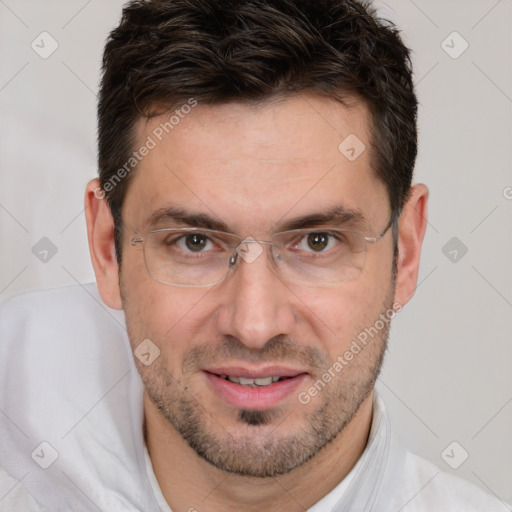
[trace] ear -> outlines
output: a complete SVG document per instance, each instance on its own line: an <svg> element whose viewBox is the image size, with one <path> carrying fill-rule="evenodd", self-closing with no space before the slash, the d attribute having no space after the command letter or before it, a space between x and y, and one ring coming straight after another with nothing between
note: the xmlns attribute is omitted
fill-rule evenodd
<svg viewBox="0 0 512 512"><path fill-rule="evenodd" d="M119 283L119 269L116 257L114 239L114 220L99 181L97 177L88 183L85 196L85 209L89 247L91 259L95 274L99 292L103 300L111 309L122 309L121 297Z"/></svg>
<svg viewBox="0 0 512 512"><path fill-rule="evenodd" d="M422 184L417 184L412 186L410 195L400 217L399 224L399 237L398 246L399 252L397 264L397 270L395 294L395 302L403 306L411 299L415 292L417 285L421 249L427 225L427 205L429 192L426 186Z"/></svg>

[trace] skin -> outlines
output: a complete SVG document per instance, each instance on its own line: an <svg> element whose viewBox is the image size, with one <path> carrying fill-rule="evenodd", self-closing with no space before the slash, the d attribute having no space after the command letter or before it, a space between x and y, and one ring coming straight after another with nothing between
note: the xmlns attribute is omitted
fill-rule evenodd
<svg viewBox="0 0 512 512"><path fill-rule="evenodd" d="M373 237L383 230L391 214L386 188L371 168L368 111L364 104L356 101L349 107L313 94L252 105L234 103L211 107L197 106L141 161L124 200L123 221L128 228L123 240L123 264L120 272L116 261L112 232L113 220L106 202L95 195L99 180L90 181L86 194L86 212L91 256L101 296L108 306L124 310L132 348L148 337L161 351L160 357L147 367L137 362L146 390L144 402L148 448L159 485L173 511L207 511L304 510L316 503L345 477L363 452L371 426L373 387L386 347L388 330L384 329L308 404L299 403L298 393L308 390L347 349L360 332L371 325L387 310L405 305L413 295L417 281L420 251L426 225L428 191L424 185L414 185L400 220L396 280L392 280L393 242L391 230L377 244L369 244L364 270L355 281L324 287L285 282L271 270L267 251L252 263L240 263L221 284L208 288L179 288L158 283L148 275L140 248L130 246L131 237L145 233L145 219L159 207L178 206L220 219L237 235L266 241L277 229L276 222L315 213L340 204L364 213L366 234ZM277 363L307 372L300 387L271 410L244 413L224 401L211 387L201 369L221 363L260 366ZM338 145L350 134L355 134L368 148L352 163L339 152ZM138 140L142 143L166 116L137 122Z"/></svg>

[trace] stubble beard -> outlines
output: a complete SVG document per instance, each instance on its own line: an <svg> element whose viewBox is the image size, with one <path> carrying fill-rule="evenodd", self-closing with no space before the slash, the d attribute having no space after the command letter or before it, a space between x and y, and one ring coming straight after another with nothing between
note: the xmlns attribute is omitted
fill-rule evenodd
<svg viewBox="0 0 512 512"><path fill-rule="evenodd" d="M277 433L289 414L282 408L261 411L253 410L237 410L236 415L238 428L236 434L229 432L228 428L222 425L223 419L207 412L205 408L187 389L182 382L174 378L167 370L170 366L164 353L149 368L138 364L138 369L148 395L171 427L177 431L186 442L198 455L218 469L238 475L262 478L273 477L287 473L307 462L339 435L352 420L364 401L372 391L381 369L387 345L390 326L387 322L382 330L311 400L312 406L301 426L286 434ZM280 338L272 341L272 346L266 351L264 361L293 360L301 359L310 363L319 361L314 351L296 352L288 341ZM222 346L207 346L195 347L194 356L206 357L205 352L218 355L219 351L231 356L238 355L245 350L240 342L227 338ZM384 302L382 314L392 309L393 285ZM131 328L127 313L128 335L132 343L141 337L134 336L135 330ZM323 359L324 367L315 372L315 382L331 365ZM374 324L380 316L376 316L375 321L356 330L354 338L366 328ZM189 354L186 358L191 366L197 361ZM297 400L294 407L300 409L306 407ZM270 353L278 356L269 360ZM286 357L289 351L294 357Z"/></svg>

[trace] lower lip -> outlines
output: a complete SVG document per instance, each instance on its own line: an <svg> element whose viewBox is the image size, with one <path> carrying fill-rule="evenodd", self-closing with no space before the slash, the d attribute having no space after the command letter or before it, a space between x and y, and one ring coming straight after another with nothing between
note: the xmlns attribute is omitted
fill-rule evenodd
<svg viewBox="0 0 512 512"><path fill-rule="evenodd" d="M263 410L272 408L277 406L285 399L295 392L300 385L304 382L308 375L306 374L300 374L294 377L282 380L267 386L254 387L244 386L230 381L209 372L203 372L210 384L216 392L223 400L232 406L239 409L256 410Z"/></svg>

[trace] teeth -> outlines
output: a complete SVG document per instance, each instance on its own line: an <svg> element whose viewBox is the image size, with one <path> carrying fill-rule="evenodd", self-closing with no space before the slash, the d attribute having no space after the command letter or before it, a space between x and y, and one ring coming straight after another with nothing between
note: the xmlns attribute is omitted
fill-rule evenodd
<svg viewBox="0 0 512 512"><path fill-rule="evenodd" d="M268 377L264 378L258 378L254 379L255 384L259 385L260 386L266 386L272 384L273 380L272 377Z"/></svg>
<svg viewBox="0 0 512 512"><path fill-rule="evenodd" d="M279 381L281 377L277 376L273 376L258 378L253 379L249 378L230 376L222 375L221 377L230 381L231 382L250 387L267 386Z"/></svg>

